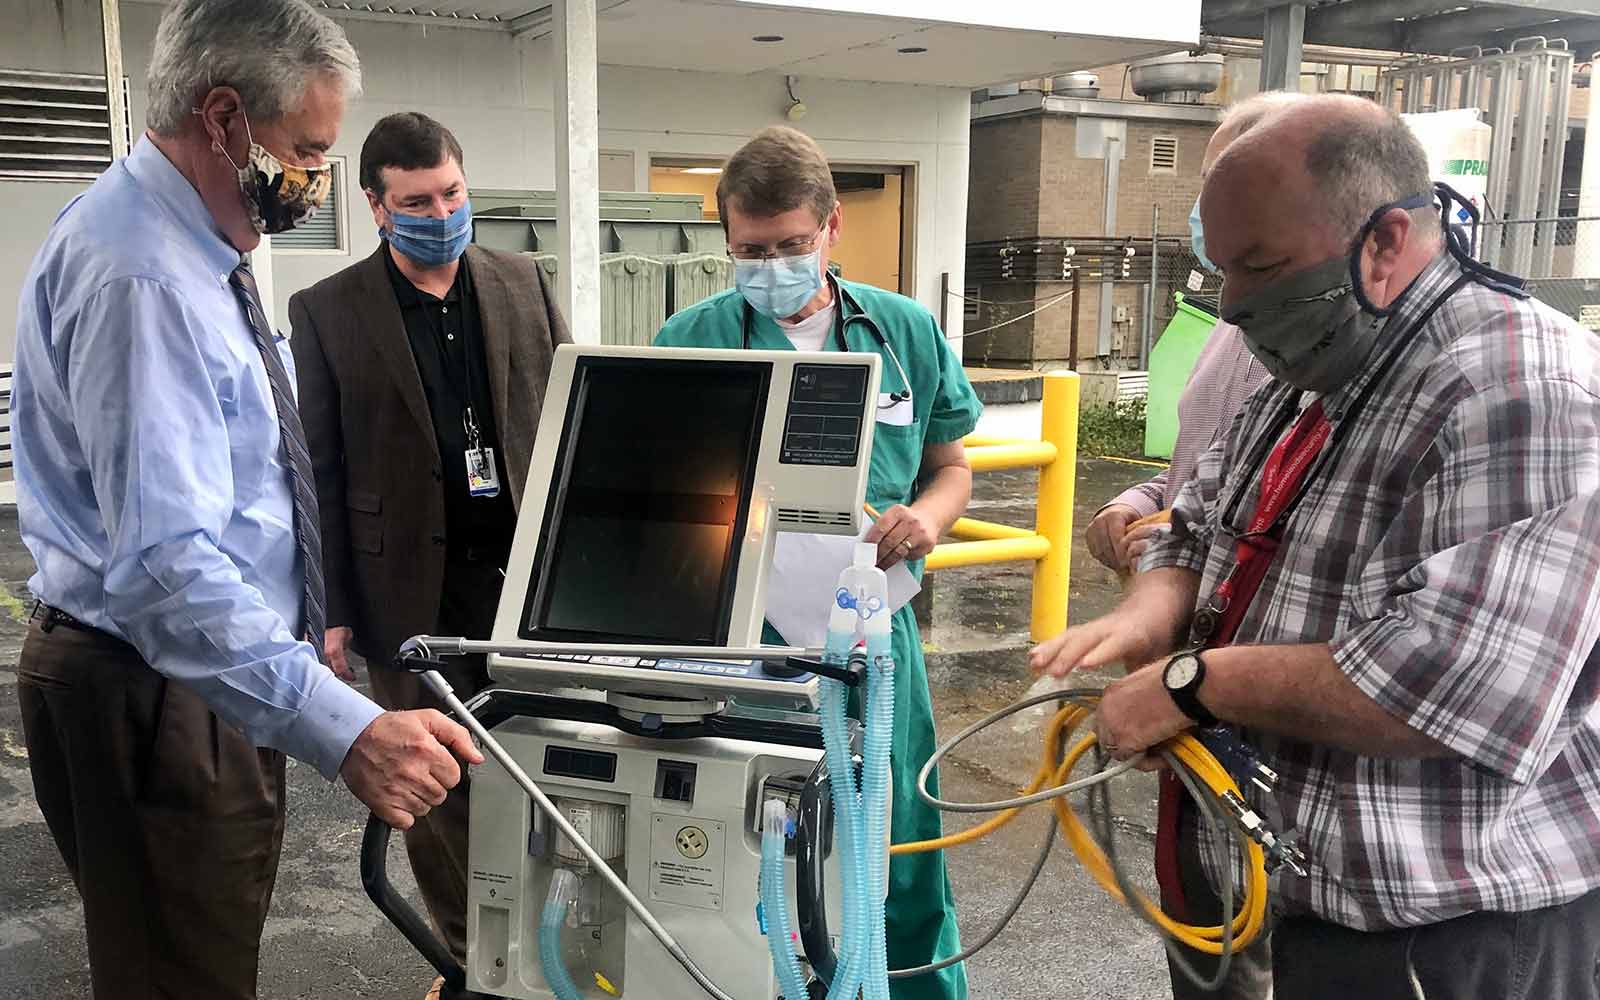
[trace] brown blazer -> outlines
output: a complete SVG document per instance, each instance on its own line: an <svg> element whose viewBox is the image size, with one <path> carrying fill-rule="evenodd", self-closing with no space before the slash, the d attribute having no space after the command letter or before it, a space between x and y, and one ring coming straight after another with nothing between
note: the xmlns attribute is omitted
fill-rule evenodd
<svg viewBox="0 0 1600 1000"><path fill-rule="evenodd" d="M437 629L445 566L445 506L440 457L428 404L384 260L385 243L373 255L295 294L288 303L301 411L314 468L320 509L329 625L352 627L354 649L371 662L388 663L406 638ZM472 246L465 252L478 301L496 426L514 504L520 504L555 345L571 339L549 293L543 271L526 256Z"/></svg>

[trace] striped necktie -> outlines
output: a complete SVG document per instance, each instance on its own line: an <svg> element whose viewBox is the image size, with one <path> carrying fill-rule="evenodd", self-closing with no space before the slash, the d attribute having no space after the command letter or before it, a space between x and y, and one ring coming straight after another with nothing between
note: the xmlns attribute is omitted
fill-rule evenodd
<svg viewBox="0 0 1600 1000"><path fill-rule="evenodd" d="M305 569L303 623L305 637L322 657L326 617L325 590L319 516L313 468L293 390L260 301L256 283L247 265L242 264L230 275L230 283L238 295L265 365L279 421L281 447L291 482L296 536Z"/></svg>

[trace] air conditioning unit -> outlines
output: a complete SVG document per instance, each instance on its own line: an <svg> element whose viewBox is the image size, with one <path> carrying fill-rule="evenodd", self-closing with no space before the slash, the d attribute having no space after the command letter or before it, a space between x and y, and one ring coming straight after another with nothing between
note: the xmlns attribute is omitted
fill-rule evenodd
<svg viewBox="0 0 1600 1000"><path fill-rule="evenodd" d="M1138 398L1146 398L1148 394L1149 371L1103 371L1099 372L1080 372L1080 407L1111 407L1120 402Z"/></svg>

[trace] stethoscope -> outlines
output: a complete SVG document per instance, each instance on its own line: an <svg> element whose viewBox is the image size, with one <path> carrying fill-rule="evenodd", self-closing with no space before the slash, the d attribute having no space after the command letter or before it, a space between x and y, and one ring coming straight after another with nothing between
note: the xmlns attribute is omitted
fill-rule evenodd
<svg viewBox="0 0 1600 1000"><path fill-rule="evenodd" d="M881 348L885 352L900 376L905 390L888 394L889 403L879 403L879 409L888 409L912 398L911 384L906 370L877 322L861 308L858 302L829 273L827 280L833 292L838 307L834 318L833 337L838 351L848 353L850 349L846 337L846 331L851 323L865 324ZM754 310L746 300L742 305L742 345L745 350L751 348L751 332L754 319Z"/></svg>

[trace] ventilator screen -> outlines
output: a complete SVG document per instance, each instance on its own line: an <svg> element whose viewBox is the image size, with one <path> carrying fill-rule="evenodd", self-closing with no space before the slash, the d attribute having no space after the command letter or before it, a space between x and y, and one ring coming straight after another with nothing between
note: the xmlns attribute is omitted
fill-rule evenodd
<svg viewBox="0 0 1600 1000"><path fill-rule="evenodd" d="M726 645L734 591L738 543L744 533L771 366L758 362L686 362L656 358L590 357L579 360L564 427L540 431L562 433L522 636L538 640L650 642L692 645Z"/></svg>

